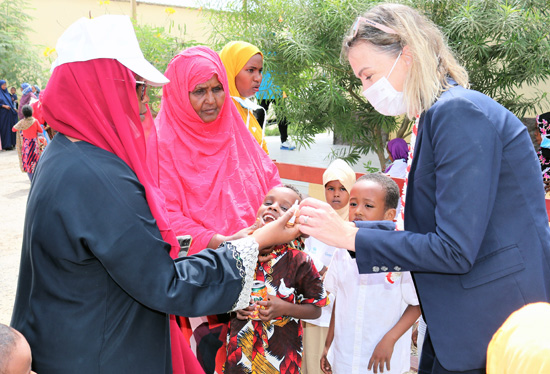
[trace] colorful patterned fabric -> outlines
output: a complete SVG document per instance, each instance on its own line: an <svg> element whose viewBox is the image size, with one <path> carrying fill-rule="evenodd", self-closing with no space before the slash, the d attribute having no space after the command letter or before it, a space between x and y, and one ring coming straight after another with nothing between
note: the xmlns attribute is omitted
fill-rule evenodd
<svg viewBox="0 0 550 374"><path fill-rule="evenodd" d="M237 373L252 373L257 374L280 373L301 373L302 349L302 338L303 332L300 320L289 316L282 316L268 322L252 320L241 320L234 318L230 321L227 349L227 360L224 372L228 374ZM257 264L256 279L264 281L269 293L291 303L312 304L321 307L328 305L328 298L319 275L310 257L302 251L295 249L290 245L276 246L273 259L267 262Z"/></svg>
<svg viewBox="0 0 550 374"><path fill-rule="evenodd" d="M23 135L21 130L20 133L22 143L21 158L22 164L22 168L25 172L29 173L33 173L37 163L40 157L41 152L38 143L37 138L26 139Z"/></svg>
<svg viewBox="0 0 550 374"><path fill-rule="evenodd" d="M541 166L541 171L543 172L543 176L544 180L550 180L550 170L545 170L550 168L550 149L540 147L537 153ZM545 137L550 136L550 112L549 112L536 116L536 121L542 138L544 139Z"/></svg>

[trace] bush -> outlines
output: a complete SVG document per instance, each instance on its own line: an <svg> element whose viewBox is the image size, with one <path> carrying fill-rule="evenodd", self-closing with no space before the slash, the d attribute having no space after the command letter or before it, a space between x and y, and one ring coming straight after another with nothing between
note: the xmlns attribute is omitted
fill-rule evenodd
<svg viewBox="0 0 550 374"><path fill-rule="evenodd" d="M44 85L49 75L47 68L42 65L37 47L30 43L25 32L29 28L32 18L25 12L28 8L28 0L5 0L0 3L0 70L2 73L1 79L7 80L9 84L19 86L22 82Z"/></svg>
<svg viewBox="0 0 550 374"><path fill-rule="evenodd" d="M229 6L232 11L212 13L213 41L217 48L232 40L244 40L258 46L265 56L264 68L272 72L274 82L288 94L286 105L276 109L284 112L290 123L295 127L299 142L308 145L315 134L330 129L343 141L351 145L349 153L336 155L354 162L363 154L373 151L377 153L382 168L386 162L384 153L390 132L395 132L397 137L406 137L411 124L408 119L380 116L361 95L360 81L355 77L349 65L340 61L341 42L356 16L377 2L370 0L250 0L233 2ZM473 88L489 95L521 117L528 111L540 111L543 103L547 102L546 93L539 92L535 98L528 99L516 92L524 85L533 86L550 77L550 48L548 28L550 21L549 0L479 0L475 1L449 0L402 0L401 2L418 9L440 26L460 59L469 71Z"/></svg>

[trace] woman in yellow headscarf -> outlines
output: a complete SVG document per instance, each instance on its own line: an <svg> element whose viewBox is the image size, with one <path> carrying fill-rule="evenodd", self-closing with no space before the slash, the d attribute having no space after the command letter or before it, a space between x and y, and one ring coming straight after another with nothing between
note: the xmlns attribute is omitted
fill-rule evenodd
<svg viewBox="0 0 550 374"><path fill-rule="evenodd" d="M536 374L550 373L550 304L542 301L537 303L529 304L511 314L501 327L497 330L488 346L487 359L487 374L505 374L509 373Z"/></svg>
<svg viewBox="0 0 550 374"><path fill-rule="evenodd" d="M259 90L262 79L263 59L263 55L257 47L249 43L241 41L235 41L227 44L220 53L220 57L226 69L229 85L229 90L233 100L247 127L253 136L266 153L268 152L262 129L255 117L253 112L258 106L248 99L254 96Z"/></svg>

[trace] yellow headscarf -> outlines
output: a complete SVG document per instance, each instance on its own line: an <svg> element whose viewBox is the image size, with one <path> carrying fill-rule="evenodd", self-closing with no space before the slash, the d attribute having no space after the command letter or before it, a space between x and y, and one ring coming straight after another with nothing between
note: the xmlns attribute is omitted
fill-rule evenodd
<svg viewBox="0 0 550 374"><path fill-rule="evenodd" d="M258 54L263 55L257 47L249 43L241 41L235 41L227 44L220 53L220 57L226 69L229 85L229 90L232 97L239 97L243 99L238 90L235 83L235 78L252 56ZM233 101L246 124L248 121L248 128L256 140L261 146L266 153L268 153L266 142L263 138L262 129L255 117L252 110L243 108L234 98Z"/></svg>
<svg viewBox="0 0 550 374"><path fill-rule="evenodd" d="M325 171L323 175L323 186L326 186L327 183L334 180L338 180L346 189L349 194L353 185L356 181L356 175L352 168L344 161L340 159L335 159L329 166ZM349 202L342 208L336 211L340 216L340 217L346 221L350 220L349 219Z"/></svg>
<svg viewBox="0 0 550 374"><path fill-rule="evenodd" d="M505 374L509 373L538 374L550 373L550 304L542 302L527 305L511 314L501 327L497 330L488 346L487 359L487 374Z"/></svg>

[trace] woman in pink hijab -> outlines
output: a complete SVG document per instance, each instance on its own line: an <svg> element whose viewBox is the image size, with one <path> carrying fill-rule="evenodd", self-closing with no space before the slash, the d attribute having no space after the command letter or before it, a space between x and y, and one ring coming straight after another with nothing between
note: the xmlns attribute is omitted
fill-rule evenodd
<svg viewBox="0 0 550 374"><path fill-rule="evenodd" d="M226 71L217 53L204 46L188 48L175 56L169 64L165 74L171 82L164 86L161 108L155 122L158 133L158 164L154 156L149 159L152 170L157 172L160 187L165 195L171 227L177 235L191 235L193 240L188 254L196 253L206 247L216 248L224 241L246 236L253 228L257 209L261 204L266 193L273 187L281 184L276 166L260 147L249 132L231 99ZM209 316L208 321L194 330L194 337L197 342L196 354L207 373L215 370L219 373L225 359L226 324L220 323L219 319ZM210 348L206 348L204 336L213 334L216 338Z"/></svg>
<svg viewBox="0 0 550 374"><path fill-rule="evenodd" d="M171 82L163 87L163 96L160 111L156 119L159 147L158 153L159 165L158 175L161 188L166 196L168 211L172 227L177 235L191 235L193 239L189 253L193 254L207 247L215 248L237 232L254 224L257 208L261 205L264 196L271 188L281 184L276 166L255 141L245 126L242 118L231 101L226 73L219 56L208 47L200 46L187 49L175 56L168 66L165 74ZM192 99L203 93L209 97L204 100L204 111L194 109ZM215 86L206 88L206 82L215 81Z"/></svg>

